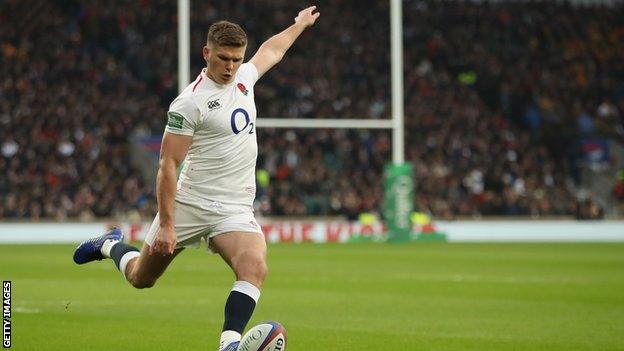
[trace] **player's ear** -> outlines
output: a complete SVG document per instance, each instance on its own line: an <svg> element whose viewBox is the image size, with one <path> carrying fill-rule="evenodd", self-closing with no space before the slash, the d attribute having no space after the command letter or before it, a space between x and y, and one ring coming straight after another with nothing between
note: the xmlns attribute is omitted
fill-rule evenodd
<svg viewBox="0 0 624 351"><path fill-rule="evenodd" d="M203 55L205 61L208 61L209 54L210 48L209 50L208 46L204 46L202 51Z"/></svg>

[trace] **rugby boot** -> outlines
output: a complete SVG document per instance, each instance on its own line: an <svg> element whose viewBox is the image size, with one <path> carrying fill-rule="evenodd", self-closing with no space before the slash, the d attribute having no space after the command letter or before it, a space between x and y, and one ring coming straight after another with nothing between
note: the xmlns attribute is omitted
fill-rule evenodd
<svg viewBox="0 0 624 351"><path fill-rule="evenodd" d="M84 264L96 260L102 260L104 257L101 252L101 248L106 240L123 241L123 232L118 228L115 227L103 235L89 239L81 243L76 249L73 256L73 259L76 264Z"/></svg>
<svg viewBox="0 0 624 351"><path fill-rule="evenodd" d="M224 348L220 348L219 351L235 351L237 350L240 343L239 341L235 341L230 343L226 346Z"/></svg>

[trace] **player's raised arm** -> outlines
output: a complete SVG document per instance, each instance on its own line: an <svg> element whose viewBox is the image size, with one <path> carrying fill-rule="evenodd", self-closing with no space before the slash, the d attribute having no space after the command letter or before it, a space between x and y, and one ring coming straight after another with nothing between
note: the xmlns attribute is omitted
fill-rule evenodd
<svg viewBox="0 0 624 351"><path fill-rule="evenodd" d="M260 77L272 67L281 60L284 55L298 37L307 27L312 26L320 15L319 12L314 13L316 6L311 6L299 12L295 19L295 23L283 31L273 36L263 43L250 61L256 68L258 72L258 77Z"/></svg>

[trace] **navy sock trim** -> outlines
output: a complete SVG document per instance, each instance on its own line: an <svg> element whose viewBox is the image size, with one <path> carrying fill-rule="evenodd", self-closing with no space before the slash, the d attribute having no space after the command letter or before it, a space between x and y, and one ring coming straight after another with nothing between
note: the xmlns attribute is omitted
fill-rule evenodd
<svg viewBox="0 0 624 351"><path fill-rule="evenodd" d="M126 253L134 251L138 252L140 251L136 248L127 244L120 242L119 242L112 246L110 253L111 259L113 259L117 268L120 269L120 263L121 259Z"/></svg>
<svg viewBox="0 0 624 351"><path fill-rule="evenodd" d="M225 306L225 319L223 327L223 331L228 330L232 330L242 334L254 311L256 303L253 298L243 293L236 291L231 291Z"/></svg>

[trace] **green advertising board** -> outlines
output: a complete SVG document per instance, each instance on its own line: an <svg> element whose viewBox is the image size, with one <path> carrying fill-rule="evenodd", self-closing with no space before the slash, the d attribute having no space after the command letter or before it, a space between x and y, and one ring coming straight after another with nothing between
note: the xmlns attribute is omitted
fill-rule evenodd
<svg viewBox="0 0 624 351"><path fill-rule="evenodd" d="M413 209L414 189L413 172L411 164L404 163L399 165L391 164L386 165L384 172L384 217L388 230L388 242L403 242L411 240L411 235L412 225L410 216L411 216Z"/></svg>

